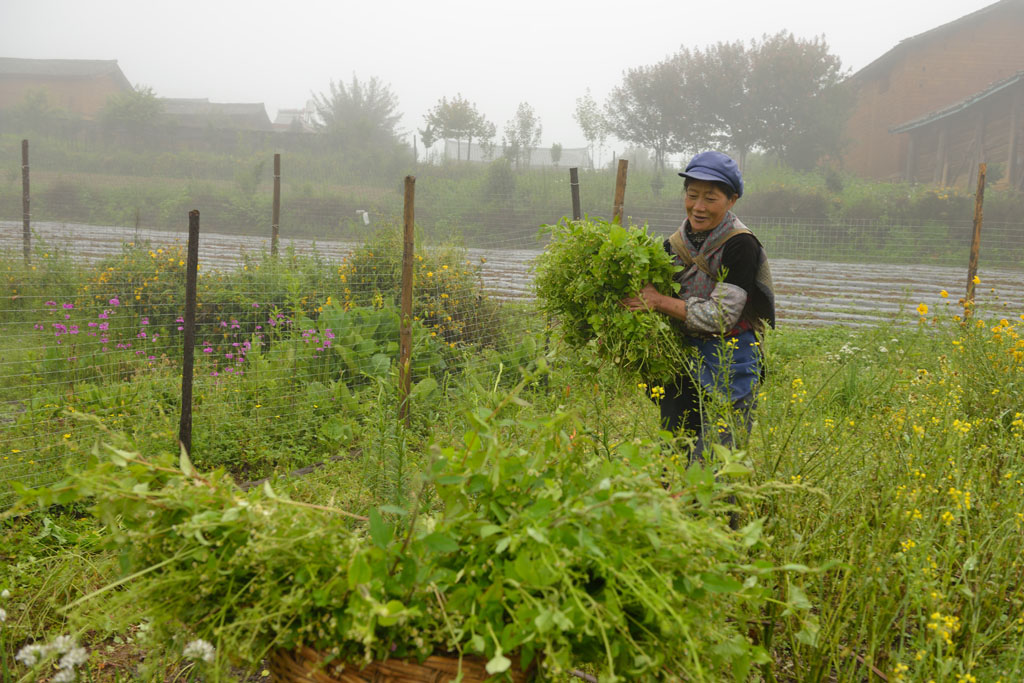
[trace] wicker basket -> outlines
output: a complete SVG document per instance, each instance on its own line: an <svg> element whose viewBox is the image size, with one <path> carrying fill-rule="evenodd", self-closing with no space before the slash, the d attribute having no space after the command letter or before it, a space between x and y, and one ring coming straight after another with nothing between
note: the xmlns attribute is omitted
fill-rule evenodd
<svg viewBox="0 0 1024 683"><path fill-rule="evenodd" d="M341 663L324 665L320 653L306 646L294 651L276 650L270 655L269 666L273 681L281 683L441 683L454 680L459 670L459 660L457 656L431 656L421 663L412 660L390 659L372 663L361 669L355 665L345 666ZM489 676L485 669L486 659L476 656L463 656L461 664L463 679L466 683L474 683L486 680ZM509 678L516 683L525 683L529 677L519 669L517 660L513 657L513 666L507 673Z"/></svg>

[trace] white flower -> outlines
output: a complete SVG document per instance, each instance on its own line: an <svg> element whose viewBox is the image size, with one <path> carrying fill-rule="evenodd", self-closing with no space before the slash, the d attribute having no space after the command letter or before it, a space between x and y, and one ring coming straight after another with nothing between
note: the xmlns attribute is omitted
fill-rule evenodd
<svg viewBox="0 0 1024 683"><path fill-rule="evenodd" d="M77 643L73 637L69 635L62 635L55 638L53 642L47 647L48 653L53 652L60 654L68 652L77 647Z"/></svg>
<svg viewBox="0 0 1024 683"><path fill-rule="evenodd" d="M196 639L186 644L183 653L184 657L195 660L201 660L207 662L213 662L215 658L215 650L212 644L202 639Z"/></svg>
<svg viewBox="0 0 1024 683"><path fill-rule="evenodd" d="M880 346L879 345L878 350L880 353L887 353L888 351L888 349L884 346Z"/></svg>
<svg viewBox="0 0 1024 683"><path fill-rule="evenodd" d="M0 608L0 623L2 623L6 621L7 615L6 611L2 608Z"/></svg>
<svg viewBox="0 0 1024 683"><path fill-rule="evenodd" d="M88 653L86 649L82 647L75 647L67 652L60 660L59 665L60 669L71 669L88 661Z"/></svg>
<svg viewBox="0 0 1024 683"><path fill-rule="evenodd" d="M3 589L0 593L0 599L6 599L10 597L10 591L7 589Z"/></svg>
<svg viewBox="0 0 1024 683"><path fill-rule="evenodd" d="M23 646L15 656L15 659L27 667L34 667L43 651L42 645L34 644Z"/></svg>
<svg viewBox="0 0 1024 683"><path fill-rule="evenodd" d="M49 680L53 683L70 683L75 681L76 676L74 668L63 668Z"/></svg>

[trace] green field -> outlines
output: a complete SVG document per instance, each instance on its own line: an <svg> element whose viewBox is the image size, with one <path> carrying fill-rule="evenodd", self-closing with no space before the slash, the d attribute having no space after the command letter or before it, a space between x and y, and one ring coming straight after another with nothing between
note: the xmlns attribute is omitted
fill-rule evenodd
<svg viewBox="0 0 1024 683"><path fill-rule="evenodd" d="M3 503L16 500L10 483L51 484L98 452L100 458L74 486L58 487L0 522L0 679L45 681L59 670L41 662L30 670L14 657L25 646L69 633L88 651L77 675L92 681L261 679L268 647L324 640L315 631L335 598L300 586L312 576L330 587L339 575L398 599L360 616L367 652L386 652L392 636L404 651L461 642L438 621L406 611L402 599L422 586L388 583L400 559L420 552L440 571L463 557L481 572L481 592L503 571L504 597L481 593L478 605L520 604L595 599L592 609L529 612L530 618L487 634L488 612L455 614L454 630L481 628L479 643L465 634L466 647L492 660L546 642L544 675L561 681L573 666L607 677L774 680L1013 681L1024 667L1024 573L1018 541L1024 525L1024 318L964 321L955 304L922 313L919 325L776 331L765 340L768 368L750 441L705 469L685 467L685 443L658 434L657 408L636 380L557 345L533 309L490 302L475 292L475 273L456 248L430 250L417 263L411 425L398 421L396 279L400 244L385 237L338 265L296 255L252 257L243 269L201 276L194 465L211 493L200 498L177 465L182 269L180 254L157 254L138 244L111 261L86 267L59 253L27 269L16 256L0 263L9 302L3 312ZM220 509L201 535L214 545L259 558L279 582L249 595L203 572L240 567L184 561L163 573L137 574L156 559L171 527L153 527L184 511L173 527ZM615 564L564 540L559 507L532 507L540 499L580 500L599 548L631 552L639 538L650 538L649 552ZM498 533L465 522L479 500L506 511ZM609 577L606 592L582 591L572 581L577 561ZM243 499L246 509L275 510L292 523L270 527L244 513L221 514ZM184 645L199 636L215 646L214 662L183 658ZM91 322L107 322L108 341L70 344L72 325L84 336ZM640 602L616 609L605 597L614 577ZM515 565L518 556L567 566L547 577ZM247 341L246 357L228 377L222 357ZM268 476L272 487L238 491L230 484ZM183 594L198 596L187 623L176 610ZM600 502L604 483L622 496L619 508ZM326 564L338 551L367 570ZM180 553L200 551L196 536L180 537ZM640 660L608 644L626 641L617 619ZM304 478L287 472L323 462ZM459 493L460 476L482 487ZM371 518L367 524L329 509ZM560 628L581 638L559 640Z"/></svg>

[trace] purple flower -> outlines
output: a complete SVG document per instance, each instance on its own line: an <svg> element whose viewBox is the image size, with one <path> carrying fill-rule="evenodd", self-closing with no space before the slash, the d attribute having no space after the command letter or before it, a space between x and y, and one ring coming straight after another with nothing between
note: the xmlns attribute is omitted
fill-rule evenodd
<svg viewBox="0 0 1024 683"><path fill-rule="evenodd" d="M74 335L79 333L79 328L77 325L73 325L69 328L68 329L68 333Z"/></svg>
<svg viewBox="0 0 1024 683"><path fill-rule="evenodd" d="M228 359L232 359L233 358L233 354L231 353L226 353L225 352L224 357Z"/></svg>
<svg viewBox="0 0 1024 683"><path fill-rule="evenodd" d="M212 371L210 374L215 377L219 376L219 373L216 371Z"/></svg>
<svg viewBox="0 0 1024 683"><path fill-rule="evenodd" d="M181 331L185 328L182 326L178 326L177 329L179 331Z"/></svg>
<svg viewBox="0 0 1024 683"><path fill-rule="evenodd" d="M52 301L46 301L44 305L48 307L54 307L57 305L56 302L51 300Z"/></svg>
<svg viewBox="0 0 1024 683"><path fill-rule="evenodd" d="M141 320L141 324L144 325L148 325L149 323L148 317L143 317Z"/></svg>
<svg viewBox="0 0 1024 683"><path fill-rule="evenodd" d="M39 330L43 330L44 328L42 324L41 324L38 323L33 325L33 329Z"/></svg>
<svg viewBox="0 0 1024 683"><path fill-rule="evenodd" d="M98 315L98 319L108 319L109 317L110 311L108 310L104 310L103 312Z"/></svg>
<svg viewBox="0 0 1024 683"><path fill-rule="evenodd" d="M262 330L262 326L261 325L257 325L256 327L255 325L255 330L258 330L256 331Z"/></svg>
<svg viewBox="0 0 1024 683"><path fill-rule="evenodd" d="M178 316L180 317L176 318L175 322L183 323L184 322L184 318L182 316Z"/></svg>
<svg viewBox="0 0 1024 683"><path fill-rule="evenodd" d="M71 303L65 303L61 305L64 310L72 310L75 306Z"/></svg>
<svg viewBox="0 0 1024 683"><path fill-rule="evenodd" d="M208 346L203 349L203 351L204 353L209 354L213 352L213 348Z"/></svg>
<svg viewBox="0 0 1024 683"><path fill-rule="evenodd" d="M151 361L156 359L156 357L152 355L148 355L150 356L147 356L147 359Z"/></svg>
<svg viewBox="0 0 1024 683"><path fill-rule="evenodd" d="M98 329L102 331L107 331L109 328L109 323L107 322L103 322L98 325Z"/></svg>
<svg viewBox="0 0 1024 683"><path fill-rule="evenodd" d="M88 325L88 327L95 327L99 324L95 322L89 322Z"/></svg>
<svg viewBox="0 0 1024 683"><path fill-rule="evenodd" d="M119 306L120 303L118 298L114 297L116 298L111 298L108 303L112 306Z"/></svg>
<svg viewBox="0 0 1024 683"><path fill-rule="evenodd" d="M100 337L100 341L105 344L108 343L109 339L106 335Z"/></svg>
<svg viewBox="0 0 1024 683"><path fill-rule="evenodd" d="M228 327L228 323L225 321L221 321L220 323L220 327L224 328Z"/></svg>
<svg viewBox="0 0 1024 683"><path fill-rule="evenodd" d="M252 303L252 308L259 308L259 304L255 302Z"/></svg>
<svg viewBox="0 0 1024 683"><path fill-rule="evenodd" d="M147 335L145 331L141 331L137 334L137 338L144 339L148 336Z"/></svg>
<svg viewBox="0 0 1024 683"><path fill-rule="evenodd" d="M229 366L225 368L225 371L229 373L233 373L234 372L234 368L230 366Z"/></svg>

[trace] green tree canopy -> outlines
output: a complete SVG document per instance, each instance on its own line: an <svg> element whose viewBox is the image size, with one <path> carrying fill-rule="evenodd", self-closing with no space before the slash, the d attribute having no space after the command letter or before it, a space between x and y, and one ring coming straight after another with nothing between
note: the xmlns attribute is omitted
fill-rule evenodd
<svg viewBox="0 0 1024 683"><path fill-rule="evenodd" d="M797 168L811 168L822 155L838 154L842 145L841 134L848 110L852 102L839 57L831 54L823 36L808 40L795 38L791 33L784 31L751 44L750 98L764 120L764 134L759 145Z"/></svg>
<svg viewBox="0 0 1024 683"><path fill-rule="evenodd" d="M398 110L398 99L389 86L375 77L361 81L353 74L350 84L331 81L329 93L312 94L319 119L318 129L330 136L344 149L351 151L366 151L375 148L386 148L401 144L397 127L402 115Z"/></svg>
<svg viewBox="0 0 1024 683"><path fill-rule="evenodd" d="M104 126L111 129L121 129L139 131L156 124L163 110L163 105L160 101L151 87L136 85L134 89L128 92L117 93L109 97L99 113L99 119Z"/></svg>
<svg viewBox="0 0 1024 683"><path fill-rule="evenodd" d="M460 92L450 100L443 96L438 102L424 117L428 130L434 131L434 139L455 139L459 146L459 158L461 158L461 143L463 139L467 140L467 161L470 157L472 140L477 137L481 142L481 146L485 146L494 135L495 128L477 109L475 104L462 97Z"/></svg>
<svg viewBox="0 0 1024 683"><path fill-rule="evenodd" d="M626 71L620 84L613 89L606 102L604 116L608 130L621 140L653 151L657 169L663 169L666 155L690 149L699 144L703 127L696 114L696 105L689 91L692 54L684 48L678 53L652 66L641 66Z"/></svg>
<svg viewBox="0 0 1024 683"><path fill-rule="evenodd" d="M528 167L532 148L539 145L542 133L542 126L540 120L532 106L526 102L521 102L518 106L514 117L506 123L503 141L506 156L513 161L518 169L524 166Z"/></svg>
<svg viewBox="0 0 1024 683"><path fill-rule="evenodd" d="M588 143L590 150L591 166L594 162L595 147L603 147L608 135L607 125L599 107L588 88L583 96L577 98L574 113L574 117Z"/></svg>

